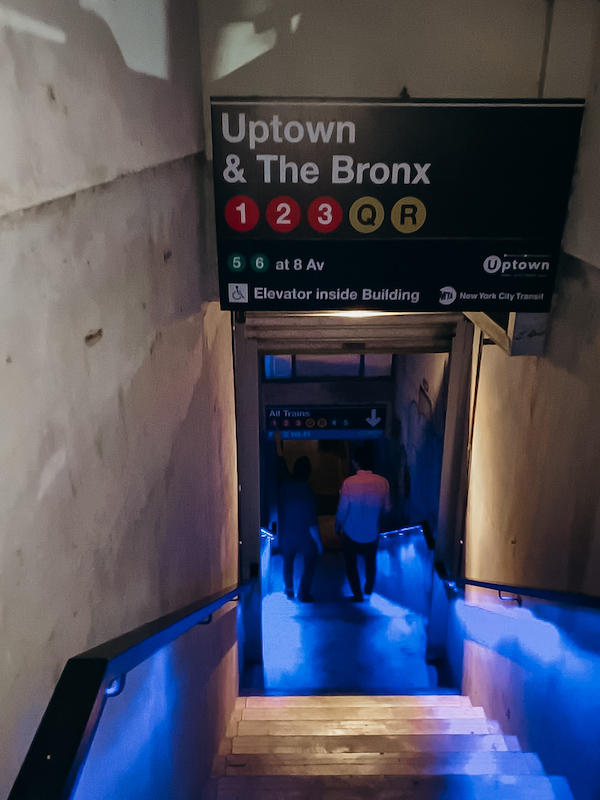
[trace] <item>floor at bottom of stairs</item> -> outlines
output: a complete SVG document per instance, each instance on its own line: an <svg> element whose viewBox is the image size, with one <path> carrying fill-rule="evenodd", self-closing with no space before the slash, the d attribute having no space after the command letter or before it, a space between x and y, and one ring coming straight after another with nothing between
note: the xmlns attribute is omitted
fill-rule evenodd
<svg viewBox="0 0 600 800"><path fill-rule="evenodd" d="M436 670L426 663L426 619L412 609L401 606L375 592L362 603L351 603L349 599L341 553L325 553L321 559L313 587L315 603L303 603L288 599L283 591L280 557L272 558L272 591L262 601L262 622L264 666L243 676L241 694L301 694L334 693L402 694L445 691L438 686Z"/></svg>

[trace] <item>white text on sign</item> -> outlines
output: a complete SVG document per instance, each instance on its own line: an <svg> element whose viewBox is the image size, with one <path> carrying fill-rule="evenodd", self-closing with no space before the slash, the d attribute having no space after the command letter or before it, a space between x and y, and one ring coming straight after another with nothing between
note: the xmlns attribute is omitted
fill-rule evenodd
<svg viewBox="0 0 600 800"><path fill-rule="evenodd" d="M237 132L232 132L228 112L223 112L221 118L221 126L224 139L231 143L241 143L247 136L250 149L255 149L257 144L262 144L272 138L272 142L281 143L285 141L292 144L296 144L303 140L306 134L309 141L314 144L319 142L328 143L334 138L336 143L341 144L345 140L352 145L356 139L356 128L354 122L348 121L330 121L326 123L319 121L313 124L310 120L305 123L296 120L292 120L284 124L278 115L273 115L269 122L262 120L248 120L246 126L246 114L238 113Z"/></svg>
<svg viewBox="0 0 600 800"><path fill-rule="evenodd" d="M331 183L341 185L354 183L361 184L369 182L376 185L391 184L430 184L428 173L431 163L420 164L420 163L395 162L390 165L383 162L355 162L352 157L345 155L335 155L332 160L331 173ZM272 182L297 184L301 182L308 185L316 183L320 177L320 168L315 162L306 162L300 165L293 161L288 161L285 155L264 154L256 156L256 161L262 165L262 176L264 184L271 184Z"/></svg>
<svg viewBox="0 0 600 800"><path fill-rule="evenodd" d="M323 270L325 263L324 261L318 261L312 258L308 259L306 263L300 258L287 258L282 260L277 261L275 267L277 271L300 271L304 270L309 271L313 270L319 272Z"/></svg>

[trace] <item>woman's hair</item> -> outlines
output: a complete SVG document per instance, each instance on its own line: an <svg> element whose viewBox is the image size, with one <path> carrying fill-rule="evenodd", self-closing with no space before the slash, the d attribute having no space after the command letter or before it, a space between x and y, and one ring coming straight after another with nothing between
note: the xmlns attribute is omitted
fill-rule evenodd
<svg viewBox="0 0 600 800"><path fill-rule="evenodd" d="M303 482L308 480L311 474L312 469L310 459L306 456L300 456L295 462L293 468L293 474L295 479L300 482Z"/></svg>

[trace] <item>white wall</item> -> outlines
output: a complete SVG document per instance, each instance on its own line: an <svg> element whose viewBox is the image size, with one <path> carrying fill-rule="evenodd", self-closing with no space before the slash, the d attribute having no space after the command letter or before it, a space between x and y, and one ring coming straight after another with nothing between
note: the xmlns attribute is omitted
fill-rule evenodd
<svg viewBox="0 0 600 800"><path fill-rule="evenodd" d="M397 96L405 85L412 97L536 97L540 80L546 24L546 3L541 0L452 0L406 0L402 2L349 0L342 5L308 0L217 3L201 1L203 24L203 56L206 90L211 94L358 97ZM580 95L586 86L593 34L591 22L596 11L595 0L556 0L546 79L546 97Z"/></svg>
<svg viewBox="0 0 600 800"><path fill-rule="evenodd" d="M199 60L197 44L197 14L194 0L183 0L175 5L163 0L144 0L136 4L136 14L114 11L110 17L112 29L98 13L107 3L72 0L10 0L0 5L0 140L0 214L27 207L161 163L170 161L203 149L203 132L198 120ZM134 69L153 67L140 64L141 55L151 47L166 74L161 78ZM131 40L146 29L148 13L164 21L148 42ZM123 0L115 8L126 9Z"/></svg>
<svg viewBox="0 0 600 800"><path fill-rule="evenodd" d="M230 323L215 301L215 277L206 234L212 213L205 203L209 178L203 155L197 15L193 1L141 0L136 4L67 0L17 0L0 4L0 147L0 401L0 797L6 796L64 664L69 657L237 580L237 495ZM211 742L218 740L235 694L235 653L230 652L211 679L217 697L204 721Z"/></svg>

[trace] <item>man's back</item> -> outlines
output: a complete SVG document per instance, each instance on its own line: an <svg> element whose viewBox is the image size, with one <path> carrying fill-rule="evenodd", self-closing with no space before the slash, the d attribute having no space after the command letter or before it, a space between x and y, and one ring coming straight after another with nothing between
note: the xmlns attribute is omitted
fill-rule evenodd
<svg viewBox="0 0 600 800"><path fill-rule="evenodd" d="M336 528L340 528L352 539L357 542L367 542L375 540L379 534L379 523L382 512L390 511L389 485L387 480L369 470L358 470L358 472L344 481L336 518Z"/></svg>

